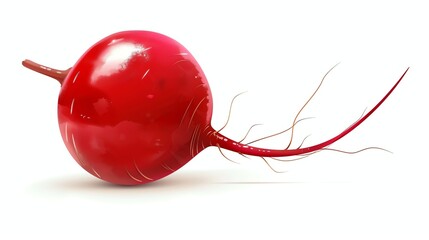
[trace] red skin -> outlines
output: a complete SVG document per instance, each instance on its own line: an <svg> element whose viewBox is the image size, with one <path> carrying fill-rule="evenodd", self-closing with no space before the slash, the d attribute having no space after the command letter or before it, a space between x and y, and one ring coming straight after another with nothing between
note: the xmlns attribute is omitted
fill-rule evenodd
<svg viewBox="0 0 429 240"><path fill-rule="evenodd" d="M195 129L201 130L210 125L212 113L212 98L207 80L202 70L188 50L174 40L153 32L120 32L112 35L100 41L87 51L69 72L62 85L58 103L58 116L61 133L68 150L77 162L88 172L104 180L118 184L131 185L147 182L165 177L186 164L193 157L190 151L191 140Z"/></svg>
<svg viewBox="0 0 429 240"><path fill-rule="evenodd" d="M253 147L233 141L215 131L211 126L213 103L209 84L200 66L188 50L175 40L161 34L147 31L127 31L113 34L103 39L91 47L70 70L63 71L47 68L27 60L23 62L24 66L57 79L62 85L58 102L58 117L61 134L67 149L80 166L96 177L112 183L124 185L136 185L150 182L163 178L182 167L196 155L208 146L217 146L243 154L266 157L273 157L299 155L320 150L338 140L353 130L374 112L399 84L406 72L402 76L390 91L376 106L357 122L337 136L318 145L297 149L274 150Z"/></svg>

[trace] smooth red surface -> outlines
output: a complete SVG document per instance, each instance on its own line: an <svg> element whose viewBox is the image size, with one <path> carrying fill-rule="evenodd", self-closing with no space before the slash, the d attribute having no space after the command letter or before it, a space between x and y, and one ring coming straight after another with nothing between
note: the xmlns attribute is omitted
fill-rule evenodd
<svg viewBox="0 0 429 240"><path fill-rule="evenodd" d="M189 51L176 41L158 33L143 31L129 31L113 34L103 39L90 48L71 69L63 83L58 102L58 116L61 133L68 150L74 158L86 171L99 178L116 184L132 185L150 182L166 176L180 168L207 145L200 139L196 139L204 129L209 128L212 112L212 98L209 86L203 71Z"/></svg>

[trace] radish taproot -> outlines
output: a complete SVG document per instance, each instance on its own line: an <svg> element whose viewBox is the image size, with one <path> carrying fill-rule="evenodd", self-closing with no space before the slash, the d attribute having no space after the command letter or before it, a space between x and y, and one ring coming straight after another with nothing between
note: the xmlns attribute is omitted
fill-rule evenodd
<svg viewBox="0 0 429 240"><path fill-rule="evenodd" d="M398 85L408 70L408 68L386 95L368 112L344 131L328 140L317 145L292 149L268 149L256 147L232 140L212 128L211 123L213 103L210 87L202 69L188 50L178 42L164 35L148 31L126 31L113 34L101 40L86 51L73 67L64 71L50 68L28 60L23 61L23 66L58 80L61 86L58 102L58 121L63 140L69 152L80 166L96 177L109 182L122 185L135 185L147 183L160 179L178 170L204 149L210 146L215 146L242 154L263 157L274 157L300 156L322 150L343 137L353 130L369 117L386 99ZM293 126L297 123L296 117Z"/></svg>

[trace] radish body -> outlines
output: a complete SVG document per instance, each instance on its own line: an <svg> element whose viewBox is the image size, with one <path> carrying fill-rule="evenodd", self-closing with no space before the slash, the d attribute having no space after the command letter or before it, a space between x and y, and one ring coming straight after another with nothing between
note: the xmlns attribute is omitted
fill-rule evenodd
<svg viewBox="0 0 429 240"><path fill-rule="evenodd" d="M211 127L213 104L210 88L202 69L188 50L176 41L162 34L146 31L125 31L108 36L91 47L77 62L72 68L65 71L56 70L39 65L27 60L23 62L24 66L57 79L62 84L58 102L58 117L61 134L67 149L80 166L96 177L109 182L124 185L136 185L151 182L162 178L178 170L204 149L209 146L216 146L244 154L265 157L273 157L299 155L320 150L338 140L350 132L372 114L399 84L405 73L382 100L362 118L340 134L325 142L314 146L297 149L278 150L257 148L236 142L220 134Z"/></svg>

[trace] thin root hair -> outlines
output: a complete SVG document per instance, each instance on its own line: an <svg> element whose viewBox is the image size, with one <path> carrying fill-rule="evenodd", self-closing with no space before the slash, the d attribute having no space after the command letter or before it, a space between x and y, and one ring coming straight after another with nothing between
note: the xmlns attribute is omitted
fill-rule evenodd
<svg viewBox="0 0 429 240"><path fill-rule="evenodd" d="M276 173L284 173L287 171L279 171L274 168L265 158L261 156L260 158L261 158L272 171Z"/></svg>
<svg viewBox="0 0 429 240"><path fill-rule="evenodd" d="M342 150L331 148L324 148L320 150L323 151L333 151L346 154L355 154L369 150L379 150L387 152L392 154L394 153L386 149L379 147L367 147L362 149L354 151L348 151Z"/></svg>
<svg viewBox="0 0 429 240"><path fill-rule="evenodd" d="M310 138L310 135L308 135L302 140L301 144L296 148L299 149L303 146L303 145L305 141L309 136Z"/></svg>
<svg viewBox="0 0 429 240"><path fill-rule="evenodd" d="M263 137L257 139L246 143L246 145L252 144L256 142L257 142L273 137L280 135L287 132L292 129L295 125L302 121L314 118L315 117L306 117L308 118L304 118L300 119L297 121L290 127L286 129L276 133Z"/></svg>
<svg viewBox="0 0 429 240"><path fill-rule="evenodd" d="M227 160L236 164L240 164L238 162L234 161L226 156L223 152L220 146L219 145L218 143L217 146L217 147L222 156Z"/></svg>
<svg viewBox="0 0 429 240"><path fill-rule="evenodd" d="M217 131L216 132L218 133L222 131L222 130L226 128L226 127L229 122L232 110L233 104L237 97L247 92L248 91L245 91L240 93L236 95L235 95L231 101L230 107L229 110L227 119L225 124Z"/></svg>
<svg viewBox="0 0 429 240"><path fill-rule="evenodd" d="M325 79L328 75L335 67L339 65L339 63L337 63L326 72L319 84L315 91L312 94L304 104L298 112L295 117L292 125L292 129L289 143L287 147L286 148L287 150L291 146L293 139L294 131L294 127L297 120L300 114L305 108L308 104L313 98L316 94L322 85Z"/></svg>
<svg viewBox="0 0 429 240"><path fill-rule="evenodd" d="M253 128L256 126L259 126L263 124L253 124L248 130L244 137L238 142L241 143L247 138L247 137L252 129Z"/></svg>

